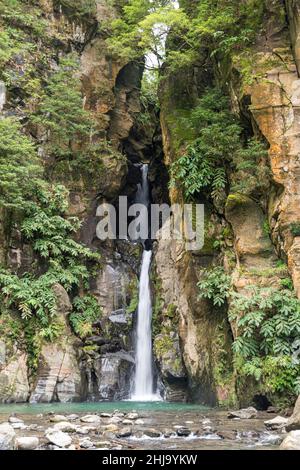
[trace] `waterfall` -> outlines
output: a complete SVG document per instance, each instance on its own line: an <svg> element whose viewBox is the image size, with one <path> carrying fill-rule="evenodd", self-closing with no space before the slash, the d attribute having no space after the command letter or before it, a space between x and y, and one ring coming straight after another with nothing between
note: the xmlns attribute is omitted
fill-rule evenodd
<svg viewBox="0 0 300 470"><path fill-rule="evenodd" d="M134 392L131 400L142 401L148 401L158 399L153 393L152 349L152 312L151 297L149 275L151 261L152 251L144 249L142 259L139 287L139 298L137 324L136 350L135 359L136 363L134 383ZM139 185L136 197L136 202L143 204L148 207L149 203L148 165L144 164L142 168L142 184Z"/></svg>
<svg viewBox="0 0 300 470"><path fill-rule="evenodd" d="M147 401L152 398L153 400L153 384L152 361L152 335L151 320L152 315L151 300L149 278L149 273L152 251L143 251L142 264L140 278L137 326L136 357L136 364L134 390L134 394L133 399L141 401Z"/></svg>
<svg viewBox="0 0 300 470"><path fill-rule="evenodd" d="M6 88L4 82L0 81L0 113L1 113L6 102Z"/></svg>

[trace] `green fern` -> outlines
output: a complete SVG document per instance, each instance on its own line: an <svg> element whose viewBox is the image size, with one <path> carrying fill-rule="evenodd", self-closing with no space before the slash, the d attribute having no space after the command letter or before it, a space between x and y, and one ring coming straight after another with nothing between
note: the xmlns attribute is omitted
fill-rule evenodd
<svg viewBox="0 0 300 470"><path fill-rule="evenodd" d="M203 270L200 273L201 278L197 285L200 291L199 298L203 298L211 300L213 303L213 305L220 307L225 304L227 298L229 297L231 284L231 279L229 275L227 275L222 267L215 267L215 268Z"/></svg>

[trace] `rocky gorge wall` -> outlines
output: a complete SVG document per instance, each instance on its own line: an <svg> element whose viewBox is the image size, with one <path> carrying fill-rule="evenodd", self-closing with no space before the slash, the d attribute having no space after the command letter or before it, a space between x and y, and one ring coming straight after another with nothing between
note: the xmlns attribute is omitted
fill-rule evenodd
<svg viewBox="0 0 300 470"><path fill-rule="evenodd" d="M267 141L272 182L263 196L224 193L222 203L215 203L203 193L197 201L205 204L205 241L202 250L187 252L182 241L162 240L153 243L154 257L151 274L153 297L153 346L157 380L167 399L177 401L190 400L208 404L248 404L263 394L253 379L240 380L233 359L232 344L237 335L237 325L228 317L229 303L217 309L209 299L200 298L198 285L205 269L221 265L229 275L236 292L244 293L247 286L275 287L291 275L296 292L300 297L300 232L296 231L299 220L299 112L300 94L299 65L299 7L296 1L267 0L263 24L252 47L250 72L248 61L246 80L242 54L216 64L201 53L193 66L168 75L163 70L159 93L160 105L160 123L157 113L151 112L151 122L144 126L138 119L142 109L140 94L143 65L117 58L107 49L105 23L120 15L120 11L105 0L96 0L96 11L78 18L66 2L43 0L36 3L47 24L47 40L39 39L38 53L17 53L3 67L5 74L0 76L0 114L19 118L27 134L33 136L47 169L50 158L47 152L47 140L42 129L28 124L26 112L33 112L35 103L25 90L29 79L35 79L32 67L43 80L56 71L60 59L75 50L80 60L79 75L84 106L92 115L97 125L97 141L109 141L111 146L103 150L101 156L102 171L96 173L97 179L64 173L54 176L70 190L68 214L80 218L82 225L75 238L101 255L100 264L87 289L102 309L88 335L76 335L70 325L73 295L58 284L54 285L60 329L59 337L50 342L40 338L40 351L33 371L30 348L17 327L17 311L1 311L2 325L0 343L0 402L37 402L123 399L128 397L134 366L134 334L141 253L141 246L124 240L102 242L96 238L96 205L105 201L116 205L120 193L133 198L140 179L137 163L149 161L149 177L153 202L184 203L184 197L179 185L168 187L172 164L184 153L189 137L189 129L178 125L196 105L206 88L225 79L229 91L232 111L246 123L247 132ZM31 247L24 239L17 223L9 225L7 212L0 209L0 261L14 272L23 273L34 269L36 261ZM286 266L277 268L278 259L287 262ZM80 295L87 288L79 286Z"/></svg>
<svg viewBox="0 0 300 470"><path fill-rule="evenodd" d="M183 363L188 380L188 396L211 403L237 403L243 405L255 402L259 407L261 399L269 401L250 378L242 380L232 363L231 347L238 331L235 323L228 320L227 314L214 307L211 302L199 298L197 284L201 278L201 269L221 264L230 275L235 292L247 295L248 286L264 288L281 286L281 279L291 275L294 287L299 298L299 233L291 229L299 224L299 192L298 171L299 149L299 7L297 1L266 1L264 5L263 22L257 34L254 46L246 52L241 51L228 60L207 64L207 54L202 52L195 66L166 77L160 88L161 110L161 122L166 166L170 169L176 160L183 154L190 139L188 128L180 128L176 121L188 117L207 87L218 83L227 88L231 98L231 109L245 124L249 132L268 142L271 176L271 186L261 199L257 193L250 197L240 194L229 194L223 205L213 205L204 197L197 201L205 204L205 245L199 252L185 252L181 243L161 241L156 252L157 271L165 297L162 309L166 318L170 302L178 315L176 321L178 333L160 357L162 363L168 364L171 350L175 350L179 340L182 351ZM182 190L179 185L170 189L171 202L183 202ZM279 267L278 260L285 260L288 265ZM184 373L179 363L177 377ZM221 240L222 248L215 244L215 240Z"/></svg>
<svg viewBox="0 0 300 470"><path fill-rule="evenodd" d="M38 3L39 12L47 24L45 41L40 40L40 49L48 54L49 59L42 72L43 77L57 69L56 59L74 50L80 53L80 76L85 107L92 113L97 123L98 136L109 139L116 149L115 156L108 153L102 155L102 165L106 168L95 183L82 181L75 185L67 181L70 191L69 215L80 217L82 226L77 239L94 250L100 251L102 256L100 268L89 289L98 301L102 311L101 317L93 328L93 334L83 341L71 331L68 319L72 307L68 293L59 284L55 288L57 299L57 312L62 330L57 340L50 343L43 341L41 347L34 376L28 365L28 354L23 342L12 338L10 332L1 337L0 398L2 402L29 402L71 401L122 398L128 396L134 361L132 354L132 313L126 311L132 299L136 298L140 256L140 248L124 242L105 244L96 239L96 206L104 201L114 201L122 191L134 191L140 175L122 153L118 151L129 136L137 114L140 110L139 93L142 70L133 64L115 60L110 58L100 24L117 16L116 11L105 1L96 1L96 10L91 17L79 18L73 15L73 9L56 6L60 2L42 1ZM15 75L15 84L7 87L1 82L1 110L4 116L12 115L25 116L26 98L22 103L21 98L26 82L19 84L20 78L30 72L31 63L27 56L20 54L7 64L5 71ZM21 233L16 230L1 237L1 257L12 270L25 271L34 262L29 247L24 245ZM40 153L44 154L43 140L39 140ZM35 134L35 138L39 139L39 129ZM6 225L2 219L1 230Z"/></svg>

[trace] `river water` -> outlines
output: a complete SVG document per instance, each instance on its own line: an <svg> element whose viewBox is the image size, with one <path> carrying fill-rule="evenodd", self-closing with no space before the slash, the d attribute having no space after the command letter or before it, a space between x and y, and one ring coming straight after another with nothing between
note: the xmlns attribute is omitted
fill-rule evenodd
<svg viewBox="0 0 300 470"><path fill-rule="evenodd" d="M89 438L97 445L97 441L111 441L111 448L119 443L122 449L143 449L150 450L154 449L169 450L173 449L196 450L216 450L227 449L238 450L242 449L257 450L277 450L283 437L277 432L267 432L263 421L275 416L265 412L259 412L257 418L245 420L240 419L236 420L228 419L226 411L215 409L193 404L158 402L140 402L124 401L122 402L79 403L61 404L38 404L34 405L26 404L0 405L0 423L6 421L11 413L15 413L18 417L22 418L26 426L37 425L37 431L19 430L18 434L23 436L36 435L41 438L42 448L47 448L44 435L45 430L54 424L49 421L53 413L66 416L65 421L69 420L68 414L76 413L78 417L75 423L80 425L80 417L87 414L95 414L107 413L116 414L132 412L134 410L138 413L140 421L134 422L129 427L132 431L131 435L125 438L119 438L105 431L109 422L110 417L101 417L101 423L97 426L97 430L90 433ZM189 435L185 437L177 435L184 428L188 429ZM82 438L72 433L72 439L75 444ZM149 437L149 431L159 433L160 437ZM117 425L119 429L129 428L121 422Z"/></svg>

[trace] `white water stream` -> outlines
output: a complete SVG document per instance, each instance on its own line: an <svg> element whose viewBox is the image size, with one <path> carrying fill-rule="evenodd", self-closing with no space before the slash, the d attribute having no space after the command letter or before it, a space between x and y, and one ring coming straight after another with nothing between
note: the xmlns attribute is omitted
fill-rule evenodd
<svg viewBox="0 0 300 470"><path fill-rule="evenodd" d="M134 383L134 391L131 399L135 401L153 401L159 398L153 392L152 348L152 311L149 275L151 261L152 251L143 250L142 262L139 286L139 299L137 325L136 350L135 359L136 363ZM136 202L149 206L148 165L144 164L142 168L142 184L139 186L136 197Z"/></svg>

